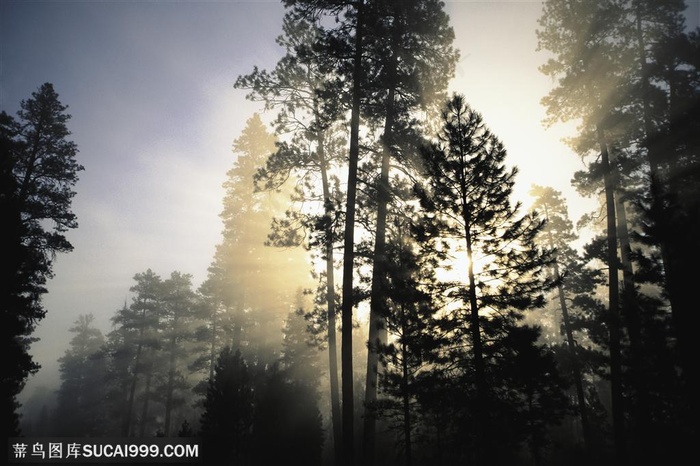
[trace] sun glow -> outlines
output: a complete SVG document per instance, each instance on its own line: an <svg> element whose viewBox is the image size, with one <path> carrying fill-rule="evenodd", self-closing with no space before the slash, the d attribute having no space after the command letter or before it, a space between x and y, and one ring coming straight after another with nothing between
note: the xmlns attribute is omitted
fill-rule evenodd
<svg viewBox="0 0 700 466"><path fill-rule="evenodd" d="M436 277L442 282L457 282L465 285L469 283L469 267L473 260L473 272L475 276L478 276L488 269L489 265L493 260L491 257L473 253L471 261L466 250L460 249L449 254L448 258L444 262L436 271Z"/></svg>

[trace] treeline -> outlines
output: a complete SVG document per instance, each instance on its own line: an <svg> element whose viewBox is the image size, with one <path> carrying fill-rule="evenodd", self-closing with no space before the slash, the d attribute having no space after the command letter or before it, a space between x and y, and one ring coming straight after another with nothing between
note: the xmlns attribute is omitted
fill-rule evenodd
<svg viewBox="0 0 700 466"><path fill-rule="evenodd" d="M448 18L440 1L288 1L280 43L286 54L272 71L255 69L234 83L274 113L273 136L256 114L233 144L237 159L228 175L222 217L224 229L205 282L194 292L188 275L175 273L165 281L150 271L136 275L133 302L115 313L113 331L102 340L84 317L75 324L76 338L62 360L61 403L95 404L79 387L85 373L105 381L104 406L75 420L81 435L93 435L93 427L126 435L201 435L214 463L251 464L307 463L364 464L685 464L697 439L697 389L691 339L697 316L692 300L693 270L699 259L700 135L700 33L685 31L682 1L610 0L595 2L545 1L538 34L540 48L550 55L541 70L554 79L554 89L543 99L550 123L573 120L580 124L570 146L586 161L586 169L573 175L573 184L583 194L600 198L602 208L578 222L595 236L579 250L573 247L578 237L562 194L548 187L532 186L533 206L528 213L511 197L518 169L508 167L506 148L462 95L446 95L458 56Z"/></svg>

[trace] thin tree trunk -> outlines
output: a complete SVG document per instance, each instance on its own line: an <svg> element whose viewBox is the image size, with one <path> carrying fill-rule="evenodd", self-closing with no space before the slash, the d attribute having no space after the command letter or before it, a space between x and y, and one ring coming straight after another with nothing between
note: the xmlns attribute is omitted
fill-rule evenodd
<svg viewBox="0 0 700 466"><path fill-rule="evenodd" d="M354 462L354 400L353 387L352 340L352 331L353 321L352 314L354 305L353 286L354 260L354 236L358 162L359 158L359 134L362 67L363 11L363 0L360 0L357 6L357 22L355 34L355 45L353 79L350 143L347 188L346 217L344 236L342 306L341 364L342 378L343 443L342 448L345 466L352 466Z"/></svg>
<svg viewBox="0 0 700 466"><path fill-rule="evenodd" d="M610 163L608 149L603 129L599 124L596 131L601 152L605 183L605 191L607 218L607 248L609 275L608 283L609 289L609 313L607 322L609 333L611 390L613 429L615 452L617 463L623 465L626 461L626 451L623 398L621 352L621 335L619 311L619 287L618 278L617 231L614 194L614 175Z"/></svg>
<svg viewBox="0 0 700 466"><path fill-rule="evenodd" d="M327 219L325 238L326 284L326 296L328 327L328 347L331 401L331 418L333 429L335 463L340 464L341 442L342 435L341 412L339 393L338 364L337 359L335 285L333 255L333 227L331 221L332 208L325 153L325 143L322 132L319 136L319 162L322 181L325 214Z"/></svg>
<svg viewBox="0 0 700 466"><path fill-rule="evenodd" d="M566 338L567 344L573 356L573 363L574 381L579 409L584 440L584 446L589 458L592 456L592 440L589 421L582 376L581 369L580 359L577 353L577 347L573 335L564 286L561 282L561 276L558 262L556 259L553 264L554 279L558 283L557 288L558 296ZM554 248L555 246L551 231L548 231L549 248ZM549 221L549 213L545 204L545 218Z"/></svg>
<svg viewBox="0 0 700 466"><path fill-rule="evenodd" d="M474 360L476 392L475 409L475 452L476 464L480 465L484 463L487 454L486 443L488 439L488 433L489 423L487 418L488 414L487 401L487 390L483 352L483 347L480 330L479 313L476 291L475 277L473 267L473 261L472 238L468 213L464 212L465 224L465 238L468 262L468 278L469 286L468 290L470 311L470 331L472 338Z"/></svg>
<svg viewBox="0 0 700 466"><path fill-rule="evenodd" d="M363 465L371 466L375 463L376 417L375 406L377 398L379 363L378 348L386 342L386 300L384 291L386 280L386 227L389 203L391 198L389 174L394 141L395 99L398 60L396 48L400 39L401 20L400 1L394 16L391 41L391 56L389 60L387 83L388 87L386 102L384 128L382 140L383 147L379 180L377 190L377 213L374 251L373 258L374 262L370 296L370 306L366 376L363 440Z"/></svg>

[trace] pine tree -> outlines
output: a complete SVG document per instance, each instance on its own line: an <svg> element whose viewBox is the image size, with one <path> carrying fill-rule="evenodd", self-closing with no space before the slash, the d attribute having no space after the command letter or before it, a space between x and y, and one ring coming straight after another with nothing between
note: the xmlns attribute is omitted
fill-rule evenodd
<svg viewBox="0 0 700 466"><path fill-rule="evenodd" d="M684 32L683 1L655 2L640 0L594 2L546 1L538 33L540 47L555 54L541 70L559 82L543 101L548 110L550 122L580 119L579 134L570 141L579 154L600 157L600 161L591 163L588 176L599 183L602 175L606 196L609 278L609 319L613 404L617 453L621 462L626 455L625 440L629 433L643 450L656 442L647 408L654 395L650 391L646 356L648 330L655 327L658 313L654 293L641 294L635 274L645 261L661 259L663 283L673 318L673 334L666 337L678 342L678 363L690 391L686 392L686 402L697 414L697 404L693 392L696 365L690 361L692 335L685 332L693 326L695 312L687 306L693 299L688 293L693 284L684 281L698 258L697 242L686 234L696 228L698 155L696 138L687 131L698 123L691 110L699 97L698 64L692 49L693 35ZM636 252L633 243L641 231L645 232L646 245ZM634 391L633 403L623 407L623 390ZM623 275L621 294L617 296L618 269ZM631 427L626 429L624 408L629 410ZM623 381L623 364L629 364L629 377ZM630 206L634 208L632 219L626 219ZM634 190L628 189L631 178L635 181ZM650 450L639 456L649 460ZM625 338L629 339L629 348L625 348Z"/></svg>
<svg viewBox="0 0 700 466"><path fill-rule="evenodd" d="M129 379L125 405L122 416L121 435L125 437L133 435L144 436L152 426L149 410L153 394L153 385L154 375L158 365L159 351L161 347L160 334L163 314L162 291L162 279L150 269L133 277L136 282L130 289L135 295L130 306L126 306L115 315L112 320L119 333L115 333L113 341L117 341L123 346L119 348L112 348L113 354L125 359L119 362ZM137 403L141 402L141 413L137 416Z"/></svg>
<svg viewBox="0 0 700 466"><path fill-rule="evenodd" d="M233 148L237 156L233 168L228 171L224 187L226 191L221 216L224 225L222 242L218 244L209 272L209 281L219 303L232 314L234 321L233 335L227 340L255 363L265 364L275 360L278 350L278 331L284 319L285 307L279 303L290 302L296 290L303 282L296 270L307 261L301 248L282 250L267 247L265 243L271 219L283 213L287 205L288 193L255 192L254 175L260 167L264 166L268 157L275 150L275 137L267 131L258 114L249 119L240 137L235 140Z"/></svg>
<svg viewBox="0 0 700 466"><path fill-rule="evenodd" d="M462 374L465 385L474 387L468 409L473 427L466 428L471 440L473 460L480 464L497 460L498 454L505 454L509 449L496 450L493 435L508 417L507 411L501 411L510 386L506 378L516 375L500 373L500 355L517 354L525 348L514 349L508 342L517 335L526 335L528 331L518 327L523 311L542 306L544 302L543 292L550 286L542 275L551 258L534 244L535 237L542 230L543 222L533 215L518 216L519 204L511 205L510 198L517 169L506 170L505 163L506 151L502 144L488 129L480 116L467 105L462 96L456 95L447 104L442 114L443 126L436 142L423 151L426 186L420 189L422 206L429 213L441 237L456 238L446 244L466 255L466 281L454 282L448 292L457 299L461 306L446 314L443 328L450 328L457 348L464 344L468 351L455 349L453 354L471 368ZM532 347L535 341L516 339L511 342L528 347L538 355L540 350ZM546 382L557 386L556 374L551 374L553 378ZM519 437L515 435L509 439L517 443ZM545 359L535 358L546 364Z"/></svg>
<svg viewBox="0 0 700 466"><path fill-rule="evenodd" d="M19 434L16 396L21 390L28 375L37 371L38 366L27 351L35 325L46 315L40 299L46 291L45 282L53 276L53 261L57 253L70 252L73 248L63 233L77 227L76 215L70 210L78 173L84 168L76 162L77 145L69 139L67 106L62 104L51 83L45 83L28 99L22 101L16 120L4 112L0 113L1 176L0 215L5 226L7 249L0 268L0 301L5 352L10 363L2 380L3 411L7 433Z"/></svg>
<svg viewBox="0 0 700 466"><path fill-rule="evenodd" d="M162 377L163 381L159 387L164 407L164 418L162 430L166 437L172 435L172 425L173 413L179 408L185 405L189 399L191 387L186 372L186 368L189 364L194 334L195 293L192 289L191 276L174 271L169 278L163 282L163 294L162 299L164 306L162 335L164 368Z"/></svg>
<svg viewBox="0 0 700 466"><path fill-rule="evenodd" d="M421 419L418 398L421 391L431 390L425 380L437 358L436 351L442 344L436 314L441 305L440 290L435 273L441 255L433 241L419 241L420 236L426 227L420 223L420 215L415 213L408 203L403 203L397 212L392 212L391 238L387 246L387 283L385 289L387 302L386 329L388 333L387 342L377 348L383 369L380 376L381 388L376 403L367 406L371 413L387 421L390 428L395 430L404 464L412 465L414 454L415 432L419 430Z"/></svg>
<svg viewBox="0 0 700 466"><path fill-rule="evenodd" d="M94 319L93 314L81 315L70 330L74 335L70 343L70 347L59 360L62 384L58 391L58 404L55 418L60 421L60 430L56 433L67 437L99 436L103 434L106 426L106 411L104 406L106 373L107 369L105 355L102 350L104 339L101 332L92 326Z"/></svg>
<svg viewBox="0 0 700 466"><path fill-rule="evenodd" d="M370 296L369 336L365 388L365 403L363 445L363 462L369 465L374 463L375 420L370 407L377 398L378 345L385 343L387 305L385 297L386 271L386 244L388 240L387 225L393 194L391 179L401 170L410 172L419 146L421 125L416 115L422 111L432 114L444 99L448 80L452 77L458 56L452 46L454 35L441 1L420 1L368 2L367 22L368 52L370 66L367 70L363 87L366 96L365 115L369 125L378 124L383 126L377 146L379 173L374 184L376 215L374 221L373 267ZM392 164L401 168L391 170Z"/></svg>
<svg viewBox="0 0 700 466"><path fill-rule="evenodd" d="M551 188L534 185L529 194L535 198L532 209L541 213L547 222L540 238L547 248L555 251L555 259L552 263L552 273L557 289L557 299L558 307L561 313L561 324L555 319L555 331L559 334L563 329L572 361L573 376L586 451L591 454L591 431L586 403L581 363L576 342L574 338L572 322L570 316L568 297L565 289L564 276L567 272L567 266L577 259L577 255L570 245L576 236L573 230L573 225L569 219L567 207L561 193Z"/></svg>
<svg viewBox="0 0 700 466"><path fill-rule="evenodd" d="M254 393L248 366L242 357L240 351L233 352L227 345L221 352L217 360L214 379L210 380L204 405L205 410L201 418L201 429L203 458L206 464L249 464L250 440L254 414Z"/></svg>

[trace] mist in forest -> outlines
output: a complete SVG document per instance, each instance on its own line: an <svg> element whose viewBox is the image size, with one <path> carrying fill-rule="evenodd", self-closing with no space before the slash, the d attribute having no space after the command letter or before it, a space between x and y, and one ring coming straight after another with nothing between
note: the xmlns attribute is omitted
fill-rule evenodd
<svg viewBox="0 0 700 466"><path fill-rule="evenodd" d="M429 465L687 464L698 436L697 376L692 341L698 315L691 290L700 252L697 214L700 210L700 6L697 1L504 2L374 1L355 2L302 1L258 4L2 4L2 40L17 46L1 53L10 65L2 79L0 216L8 233L0 280L5 348L9 364L3 379L7 436L132 439L195 438L204 464ZM24 68L47 53L80 61L86 77L60 69L49 59L36 76ZM44 37L61 37L34 50L19 22L44 23L58 17ZM198 24L197 34L181 34L183 24ZM109 92L103 85L111 74L120 78ZM72 29L96 38L89 45Z"/></svg>

